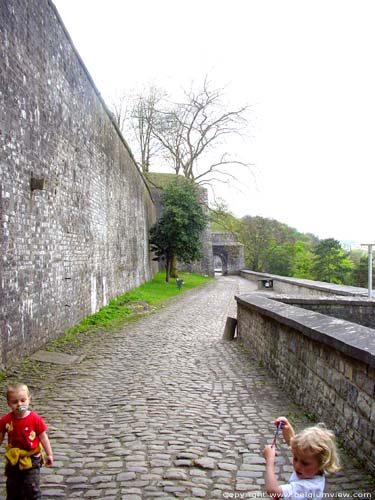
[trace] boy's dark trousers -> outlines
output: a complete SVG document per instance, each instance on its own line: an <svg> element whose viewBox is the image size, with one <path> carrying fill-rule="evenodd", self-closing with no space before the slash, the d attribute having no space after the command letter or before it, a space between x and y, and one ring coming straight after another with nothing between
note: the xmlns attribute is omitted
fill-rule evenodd
<svg viewBox="0 0 375 500"><path fill-rule="evenodd" d="M20 470L18 464L14 466L7 464L5 468L7 495L7 500L39 500L42 498L40 488L40 471L41 461L40 457L32 457L32 468L30 469Z"/></svg>

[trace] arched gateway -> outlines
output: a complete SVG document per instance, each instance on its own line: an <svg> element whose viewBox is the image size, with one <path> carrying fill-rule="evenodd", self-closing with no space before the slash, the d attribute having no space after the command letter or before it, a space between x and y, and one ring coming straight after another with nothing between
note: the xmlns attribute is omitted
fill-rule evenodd
<svg viewBox="0 0 375 500"><path fill-rule="evenodd" d="M221 271L223 275L233 274L237 274L240 270L245 268L244 251L244 245L238 242L237 235L230 233L211 233L212 239L212 245L213 259L216 270L220 269L219 263L221 263Z"/></svg>

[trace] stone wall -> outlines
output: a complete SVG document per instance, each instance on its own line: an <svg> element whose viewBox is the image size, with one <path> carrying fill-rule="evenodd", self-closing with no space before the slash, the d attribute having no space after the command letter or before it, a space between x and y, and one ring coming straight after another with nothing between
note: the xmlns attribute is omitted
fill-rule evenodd
<svg viewBox="0 0 375 500"><path fill-rule="evenodd" d="M303 299L283 297L279 297L275 296L274 299L282 301L282 302L330 316L359 324L371 328L375 328L375 302L372 300L360 299L352 297L345 297L310 299Z"/></svg>
<svg viewBox="0 0 375 500"><path fill-rule="evenodd" d="M326 297L330 295L339 296L351 296L366 297L368 293L366 289L358 287L316 281L291 277L287 277L252 271L243 269L239 274L244 278L253 281L257 281L267 279L273 279L273 290L277 293L291 295L297 297Z"/></svg>
<svg viewBox="0 0 375 500"><path fill-rule="evenodd" d="M222 271L224 275L238 275L240 271L245 268L244 245L238 242L238 238L236 234L230 233L224 233L214 232L212 235L212 242L213 254L221 259L222 267Z"/></svg>
<svg viewBox="0 0 375 500"><path fill-rule="evenodd" d="M34 351L47 340L58 335L107 303L111 299L151 278L154 271L150 259L148 245L148 228L155 219L153 204L148 189L136 167L129 149L114 123L92 80L74 47L52 3L47 0L2 0L0 12L0 130L1 172L0 207L1 211L0 238L2 250L1 271L1 366L7 365L18 357Z"/></svg>
<svg viewBox="0 0 375 500"><path fill-rule="evenodd" d="M238 338L247 346L252 357L263 362L266 367L274 374L275 380L299 405L335 430L345 444L358 459L362 460L371 472L375 471L375 332L371 329L282 303L255 293L236 298L238 306Z"/></svg>

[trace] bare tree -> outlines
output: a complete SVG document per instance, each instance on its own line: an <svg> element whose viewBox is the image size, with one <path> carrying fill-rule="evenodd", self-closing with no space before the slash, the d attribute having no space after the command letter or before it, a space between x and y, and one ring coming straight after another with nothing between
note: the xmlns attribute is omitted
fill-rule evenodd
<svg viewBox="0 0 375 500"><path fill-rule="evenodd" d="M184 103L175 103L168 108L157 111L157 118L153 127L153 134L158 140L163 148L164 157L168 160L176 173L181 173L186 177L200 183L208 183L214 180L220 180L217 175L235 176L224 169L227 165L233 165L249 166L250 164L237 160L232 159L228 153L218 153L219 147L224 145L228 136L239 134L247 125L246 114L249 106L244 106L229 111L222 105L223 89L211 89L209 81L205 79L202 90L184 92ZM203 156L206 164L202 168ZM218 154L216 161L211 160Z"/></svg>
<svg viewBox="0 0 375 500"><path fill-rule="evenodd" d="M157 106L165 95L163 91L152 85L148 91L140 94L131 93L122 95L112 106L112 110L117 124L134 151L137 164L143 172L149 172L151 162L153 157L158 154L161 147L160 142L153 136L153 130L157 113Z"/></svg>
<svg viewBox="0 0 375 500"><path fill-rule="evenodd" d="M160 142L155 137L153 133L158 113L158 106L165 93L155 87L151 87L147 94L138 96L134 103L131 116L133 132L137 142L139 151L140 158L138 162L138 165L143 172L149 172L151 160L157 155L161 147Z"/></svg>
<svg viewBox="0 0 375 500"><path fill-rule="evenodd" d="M209 184L215 181L223 181L224 177L236 178L232 168L228 171L227 167L250 166L250 164L233 158L223 149L229 136L240 135L247 126L248 122L247 117L248 106L239 107L233 110L226 109L222 102L224 95L223 89L214 89L206 78L201 89L197 90L184 91L182 102L171 102L165 93L155 87L151 87L148 92L133 98L129 119L131 124L132 133L137 149L135 156L142 171L148 172L152 162L157 171L158 167L154 162L166 162L175 172L201 184ZM127 138L128 142L132 145L131 138Z"/></svg>
<svg viewBox="0 0 375 500"><path fill-rule="evenodd" d="M116 102L112 102L111 110L116 123L120 131L124 134L125 127L129 120L130 114L129 100L125 94L123 94L117 98Z"/></svg>

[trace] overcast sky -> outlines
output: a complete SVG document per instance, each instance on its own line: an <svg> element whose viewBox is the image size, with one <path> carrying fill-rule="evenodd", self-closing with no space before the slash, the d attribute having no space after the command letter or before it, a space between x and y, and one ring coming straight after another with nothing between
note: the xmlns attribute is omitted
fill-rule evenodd
<svg viewBox="0 0 375 500"><path fill-rule="evenodd" d="M243 159L254 163L255 180L249 172L240 175L241 191L226 187L218 192L235 215L259 215L276 219L304 232L311 232L322 238L333 237L340 240L353 240L359 242L375 242L375 228L373 217L375 149L375 69L374 62L375 36L372 0L157 0L53 0L84 62L106 102L110 104L117 92L155 83L170 91L188 85L191 80L202 81L207 74L216 87L225 87L229 106L245 103L251 104L251 134L240 143L227 144Z"/></svg>

